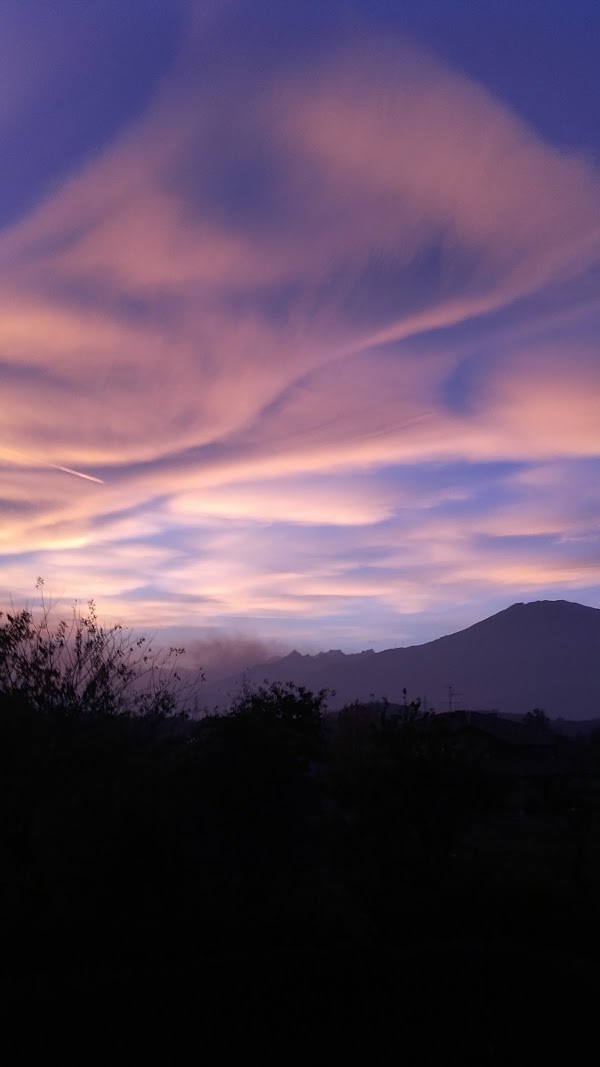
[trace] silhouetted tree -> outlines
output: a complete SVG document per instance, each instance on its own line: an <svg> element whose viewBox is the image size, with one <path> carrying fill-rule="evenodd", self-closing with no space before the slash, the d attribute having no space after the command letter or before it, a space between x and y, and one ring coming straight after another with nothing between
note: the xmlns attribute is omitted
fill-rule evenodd
<svg viewBox="0 0 600 1067"><path fill-rule="evenodd" d="M536 726L546 730L551 730L551 721L549 717L542 708L537 707L523 715L523 721L529 725Z"/></svg>
<svg viewBox="0 0 600 1067"><path fill-rule="evenodd" d="M55 625L52 614L53 606L45 601L42 580L38 579L37 587L41 594L41 612L36 616L28 608L0 615L5 620L0 627L0 696L17 695L31 707L43 710L58 709L65 714L81 713L111 715L123 713L157 716L166 716L183 710L184 700L194 686L188 682L184 684L177 670L177 661L185 650L171 647L168 651L155 650L145 637L136 637L118 623L107 628L99 622L93 601L89 601L86 614L76 605L69 620L61 619ZM202 679L201 671L193 683Z"/></svg>

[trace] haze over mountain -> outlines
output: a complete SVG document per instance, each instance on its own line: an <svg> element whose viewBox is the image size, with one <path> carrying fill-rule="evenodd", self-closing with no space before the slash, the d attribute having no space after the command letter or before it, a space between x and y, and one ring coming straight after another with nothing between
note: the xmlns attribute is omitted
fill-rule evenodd
<svg viewBox="0 0 600 1067"><path fill-rule="evenodd" d="M516 604L461 631L421 645L349 654L336 650L305 656L295 651L281 659L257 665L247 671L203 689L202 700L206 706L225 705L238 690L244 679L252 685L275 681L291 681L314 690L325 688L336 691L328 703L331 710L356 700L365 701L387 697L392 702L402 701L404 687L410 700L419 697L439 711L448 710L451 689L453 706L521 714L540 706L553 718L578 719L592 718L600 714L600 609L560 600Z"/></svg>

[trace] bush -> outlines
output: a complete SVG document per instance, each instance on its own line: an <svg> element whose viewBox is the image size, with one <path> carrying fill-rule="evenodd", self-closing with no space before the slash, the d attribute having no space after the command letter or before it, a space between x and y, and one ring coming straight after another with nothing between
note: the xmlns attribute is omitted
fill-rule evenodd
<svg viewBox="0 0 600 1067"><path fill-rule="evenodd" d="M82 713L101 715L133 714L160 718L185 711L186 700L202 674L185 684L177 671L177 661L185 650L171 647L168 651L155 651L145 637L136 637L119 624L108 627L99 624L93 600L88 602L86 613L75 604L70 619L53 624L52 613L55 606L45 601L42 580L38 578L37 587L41 594L41 611L37 617L28 609L0 615L5 621L0 627L0 698L18 699L33 710L74 715Z"/></svg>

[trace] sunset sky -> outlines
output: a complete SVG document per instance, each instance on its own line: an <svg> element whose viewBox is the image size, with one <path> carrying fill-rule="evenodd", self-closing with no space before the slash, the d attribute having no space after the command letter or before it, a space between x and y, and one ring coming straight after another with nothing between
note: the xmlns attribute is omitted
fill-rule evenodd
<svg viewBox="0 0 600 1067"><path fill-rule="evenodd" d="M240 639L286 650L382 648L434 639L521 600L565 598L600 607L600 5L597 0L259 0L0 0L0 600L34 601L38 574L52 596L96 600L101 617L189 638Z"/></svg>

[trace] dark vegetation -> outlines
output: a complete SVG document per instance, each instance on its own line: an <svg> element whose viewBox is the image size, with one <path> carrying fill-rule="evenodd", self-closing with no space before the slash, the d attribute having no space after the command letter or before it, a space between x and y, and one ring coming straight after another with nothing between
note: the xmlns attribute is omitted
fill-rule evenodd
<svg viewBox="0 0 600 1067"><path fill-rule="evenodd" d="M325 716L327 695L280 684L245 692L227 714L186 718L171 655L157 657L122 631L100 627L92 610L55 629L24 611L6 615L0 627L0 950L4 1004L80 1008L101 1003L135 1011L168 1004L207 1033L221 1014L259 1033L291 1026L298 1032L327 1027L351 1037L361 1031L433 1054L476 1053L477 1062L508 1062L518 1040L538 1052L574 1038L563 1011L569 991L582 999L598 980L600 860L600 745L595 737L546 745L544 763L504 761L494 746L476 744L444 716L422 715L417 701L398 708L353 706L334 716ZM526 728L548 732L548 724L537 710ZM549 1029L548 1004L560 1004Z"/></svg>

